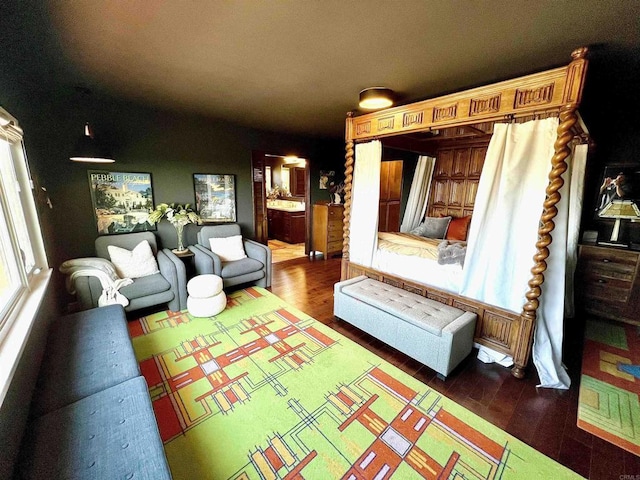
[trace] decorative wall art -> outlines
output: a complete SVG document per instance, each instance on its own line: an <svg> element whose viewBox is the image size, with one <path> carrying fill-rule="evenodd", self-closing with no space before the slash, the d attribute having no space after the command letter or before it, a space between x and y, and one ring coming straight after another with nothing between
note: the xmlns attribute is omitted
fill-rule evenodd
<svg viewBox="0 0 640 480"><path fill-rule="evenodd" d="M148 222L149 211L153 208L153 193L150 173L115 172L103 171L88 171L93 209L98 233L103 235L143 231L156 230L156 227Z"/></svg>
<svg viewBox="0 0 640 480"><path fill-rule="evenodd" d="M235 175L225 174L194 174L194 185L196 210L199 214L203 222L236 222L236 206Z"/></svg>
<svg viewBox="0 0 640 480"><path fill-rule="evenodd" d="M335 171L329 171L321 170L320 172L320 176L319 189L329 189L333 184L334 183Z"/></svg>

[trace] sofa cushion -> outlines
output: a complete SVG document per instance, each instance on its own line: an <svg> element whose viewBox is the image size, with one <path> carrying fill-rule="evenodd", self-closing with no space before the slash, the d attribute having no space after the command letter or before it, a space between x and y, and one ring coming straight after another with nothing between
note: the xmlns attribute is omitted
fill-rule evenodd
<svg viewBox="0 0 640 480"><path fill-rule="evenodd" d="M211 251L220 257L221 262L240 260L247 257L244 249L242 235L234 235L227 237L213 237L209 238L210 246Z"/></svg>
<svg viewBox="0 0 640 480"><path fill-rule="evenodd" d="M28 426L19 464L19 473L23 479L113 479L117 478L150 479L170 479L171 477L149 396L146 382L143 377L136 377L102 391L38 418Z"/></svg>
<svg viewBox="0 0 640 480"><path fill-rule="evenodd" d="M171 289L170 283L159 273L134 279L133 283L124 287L120 288L119 292L128 299L131 300L167 291Z"/></svg>
<svg viewBox="0 0 640 480"><path fill-rule="evenodd" d="M262 270L264 266L261 262L255 259L246 257L244 259L223 263L221 272L221 276L224 278L234 277Z"/></svg>
<svg viewBox="0 0 640 480"><path fill-rule="evenodd" d="M155 274L159 272L158 265L156 259L149 243L147 240L142 240L133 250L129 250L113 245L106 246L112 262L115 266L117 272L120 278L137 278Z"/></svg>
<svg viewBox="0 0 640 480"><path fill-rule="evenodd" d="M140 372L130 340L124 311L121 305L110 305L80 312L60 318L51 326L41 367L32 412L37 416L69 404L94 393L140 375Z"/></svg>
<svg viewBox="0 0 640 480"><path fill-rule="evenodd" d="M342 288L343 293L352 297L358 299L425 330L437 336L441 336L443 328L464 314L464 311L381 282L367 278Z"/></svg>

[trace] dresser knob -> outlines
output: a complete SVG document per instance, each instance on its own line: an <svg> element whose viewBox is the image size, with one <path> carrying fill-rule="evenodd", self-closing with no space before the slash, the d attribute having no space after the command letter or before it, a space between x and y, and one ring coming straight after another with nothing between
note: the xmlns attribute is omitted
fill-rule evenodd
<svg viewBox="0 0 640 480"><path fill-rule="evenodd" d="M599 282L597 283L603 284L607 283L607 281L602 279L600 279L596 281Z"/></svg>
<svg viewBox="0 0 640 480"><path fill-rule="evenodd" d="M602 261L605 263L610 263L610 260L608 259L603 259Z"/></svg>

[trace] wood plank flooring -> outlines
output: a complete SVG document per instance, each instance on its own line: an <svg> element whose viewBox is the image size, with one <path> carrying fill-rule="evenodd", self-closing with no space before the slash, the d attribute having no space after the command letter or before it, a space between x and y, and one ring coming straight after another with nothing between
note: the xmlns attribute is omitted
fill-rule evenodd
<svg viewBox="0 0 640 480"><path fill-rule="evenodd" d="M584 319L576 319L566 323L565 362L572 381L572 387L566 391L536 388L539 382L534 367L530 365L525 379L519 380L513 377L508 369L495 364L484 364L477 359L474 352L444 381L439 380L434 371L345 322L333 316L333 286L340 278L341 258L315 259L306 257L274 264L271 291L286 301L347 337L355 341L446 396L583 476L592 479L605 479L640 478L640 458L578 428L576 424L583 337Z"/></svg>

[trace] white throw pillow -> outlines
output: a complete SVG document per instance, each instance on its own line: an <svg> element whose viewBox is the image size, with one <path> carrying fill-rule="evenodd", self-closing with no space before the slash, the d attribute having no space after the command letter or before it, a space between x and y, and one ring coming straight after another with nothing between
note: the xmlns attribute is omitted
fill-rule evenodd
<svg viewBox="0 0 640 480"><path fill-rule="evenodd" d="M224 237L213 237L209 239L211 251L219 256L222 261L233 261L242 259L247 257L243 246L242 235L234 235L236 236Z"/></svg>
<svg viewBox="0 0 640 480"><path fill-rule="evenodd" d="M132 251L119 247L111 245L107 247L112 263L113 263L120 278L138 278L159 273L158 265L151 248L147 240L142 240Z"/></svg>

